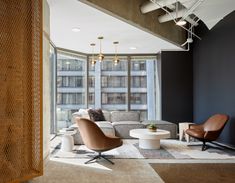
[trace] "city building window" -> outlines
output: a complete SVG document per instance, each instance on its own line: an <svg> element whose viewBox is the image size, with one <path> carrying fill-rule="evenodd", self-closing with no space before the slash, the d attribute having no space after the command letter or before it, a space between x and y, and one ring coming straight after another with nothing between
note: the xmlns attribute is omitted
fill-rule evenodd
<svg viewBox="0 0 235 183"><path fill-rule="evenodd" d="M57 67L58 71L83 71L85 70L84 65L84 60L79 58L80 57L78 57L74 55L66 53L68 54L66 54L62 52L61 52L59 53L58 54L58 63Z"/></svg>
<svg viewBox="0 0 235 183"><path fill-rule="evenodd" d="M94 104L95 102L95 97L94 93L89 93L88 104Z"/></svg>
<svg viewBox="0 0 235 183"><path fill-rule="evenodd" d="M142 59L141 59L137 57L132 57L131 68L132 71L146 71L146 64L145 60L141 60L144 58L142 56Z"/></svg>
<svg viewBox="0 0 235 183"><path fill-rule="evenodd" d="M57 100L57 104L65 105L76 104L83 104L84 106L85 101L85 97L83 93L58 93L57 96L58 96Z"/></svg>
<svg viewBox="0 0 235 183"><path fill-rule="evenodd" d="M147 86L147 77L145 76L131 76L131 88L146 88Z"/></svg>
<svg viewBox="0 0 235 183"><path fill-rule="evenodd" d="M58 76L57 79L57 87L70 87L83 88L84 86L84 77L80 76Z"/></svg>
<svg viewBox="0 0 235 183"><path fill-rule="evenodd" d="M112 59L114 58L112 57L105 57L105 60L101 63L103 63L101 66L101 70L104 71L127 71L127 67L126 60L127 62L127 57L122 57L118 58L120 59L120 62L116 65L114 64Z"/></svg>
<svg viewBox="0 0 235 183"><path fill-rule="evenodd" d="M128 77L124 76L102 76L102 80L101 84L102 82L102 87L107 88L126 88L127 86L127 80L126 78Z"/></svg>
<svg viewBox="0 0 235 183"><path fill-rule="evenodd" d="M102 93L102 104L126 104L126 93Z"/></svg>
<svg viewBox="0 0 235 183"><path fill-rule="evenodd" d="M147 93L131 93L131 104L138 104L142 105L142 104L146 105L147 103Z"/></svg>

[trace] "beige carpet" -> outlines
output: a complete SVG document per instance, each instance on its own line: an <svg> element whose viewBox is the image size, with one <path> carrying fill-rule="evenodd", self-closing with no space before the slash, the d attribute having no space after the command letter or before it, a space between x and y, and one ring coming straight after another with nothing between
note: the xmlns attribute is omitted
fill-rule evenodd
<svg viewBox="0 0 235 183"><path fill-rule="evenodd" d="M44 172L44 176L35 179L29 182L34 183L155 183L159 183L163 182L161 179L148 163L137 159L133 160L122 160L114 159L115 165L112 165L104 161L100 161L99 163L95 163L87 165L83 164L86 159L78 160L72 160L64 159L60 158L59 161L49 161L46 166Z"/></svg>
<svg viewBox="0 0 235 183"><path fill-rule="evenodd" d="M216 163L218 164L212 163L193 163L189 164L175 163L153 163L155 164L151 164L151 165L154 169L166 183L220 183L234 183L235 181L235 163Z"/></svg>
<svg viewBox="0 0 235 183"><path fill-rule="evenodd" d="M194 182L219 182L228 183L235 179L234 175L235 169L234 164L208 164L211 162L234 162L234 156L232 155L216 153L212 150L214 152L202 152L198 150L198 147L188 147L185 143L177 141L168 141L162 141L162 146L175 156L176 159L111 159L115 162L114 166L105 161L102 161L87 165L83 165L87 158L80 158L72 156L56 158L52 156L50 161L47 164L44 170L44 175L29 182L32 183L99 183L156 183L165 181L167 183L175 182L178 183L184 182L191 183L189 182L195 183L190 179L197 180ZM132 152L132 155L136 156L136 152L128 147L123 149L129 149L128 152ZM190 161L195 161L202 164L190 163ZM201 158L204 156L209 159ZM126 154L126 150L122 153ZM151 163L152 167L148 164ZM210 161L206 163L205 161Z"/></svg>

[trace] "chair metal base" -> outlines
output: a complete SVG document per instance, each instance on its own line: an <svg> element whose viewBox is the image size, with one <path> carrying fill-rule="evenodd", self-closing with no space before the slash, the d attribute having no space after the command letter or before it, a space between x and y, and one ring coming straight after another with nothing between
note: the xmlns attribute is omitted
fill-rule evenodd
<svg viewBox="0 0 235 183"><path fill-rule="evenodd" d="M208 141L207 145L206 142L203 142L202 149L202 151L204 151L210 148L222 150L225 150L225 147L222 146L213 142L214 141ZM211 144L213 145L208 145L208 143ZM227 149L229 149L228 147ZM216 146L213 146L214 145Z"/></svg>
<svg viewBox="0 0 235 183"><path fill-rule="evenodd" d="M203 141L202 150L203 151L207 150L208 148L208 146L207 146L205 141Z"/></svg>
<svg viewBox="0 0 235 183"><path fill-rule="evenodd" d="M202 145L201 143L199 144L187 144L187 146L202 146L201 150L204 151L208 149L209 147L204 141Z"/></svg>
<svg viewBox="0 0 235 183"><path fill-rule="evenodd" d="M219 147L219 145L212 142L213 141L207 141L209 142L205 141L202 141L203 145L202 143L202 147L201 150L204 151L205 151L210 148L223 150L224 148ZM188 144L188 146L201 146L201 144ZM216 145L216 146L209 145L210 143Z"/></svg>
<svg viewBox="0 0 235 183"><path fill-rule="evenodd" d="M103 155L102 156L101 152L98 152L98 155L97 155L93 157L89 160L84 163L87 164L97 162L93 160L102 159L103 158L104 159L110 163L113 164L115 163L108 159L109 156Z"/></svg>
<svg viewBox="0 0 235 183"><path fill-rule="evenodd" d="M203 142L201 150L203 151L207 150L210 146L207 145L205 141L201 141ZM186 146L201 146L201 144L189 144Z"/></svg>

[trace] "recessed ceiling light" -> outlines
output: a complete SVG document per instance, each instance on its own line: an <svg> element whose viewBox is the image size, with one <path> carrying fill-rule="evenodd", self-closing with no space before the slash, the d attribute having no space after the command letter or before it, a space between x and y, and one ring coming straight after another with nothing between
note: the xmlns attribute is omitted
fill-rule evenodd
<svg viewBox="0 0 235 183"><path fill-rule="evenodd" d="M129 49L134 50L138 49L137 48L133 46L131 47L129 47Z"/></svg>
<svg viewBox="0 0 235 183"><path fill-rule="evenodd" d="M71 29L73 30L71 31L76 32L80 32L80 28L76 27L75 27Z"/></svg>
<svg viewBox="0 0 235 183"><path fill-rule="evenodd" d="M181 26L185 25L187 22L184 20L179 20L176 24L176 25Z"/></svg>

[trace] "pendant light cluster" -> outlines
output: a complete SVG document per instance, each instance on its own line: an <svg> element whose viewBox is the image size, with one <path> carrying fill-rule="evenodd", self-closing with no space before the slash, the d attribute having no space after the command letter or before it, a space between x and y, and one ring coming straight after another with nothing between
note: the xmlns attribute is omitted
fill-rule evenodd
<svg viewBox="0 0 235 183"><path fill-rule="evenodd" d="M99 37L98 38L100 46L99 53L97 56L98 61L101 62L104 60L104 56L102 52L102 40L105 38L101 36ZM117 65L119 62L120 61L117 55L117 45L120 43L118 42L113 42L115 49L115 54L113 62L114 62L114 65ZM96 44L93 43L89 45L92 47L92 52L91 65L95 65L96 64L96 60L94 54L94 48Z"/></svg>

